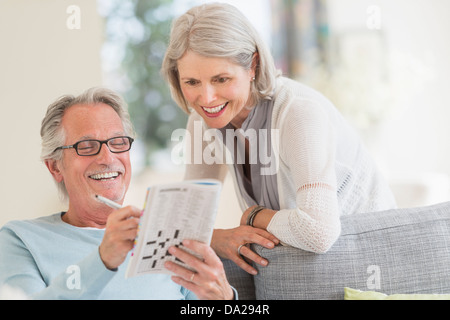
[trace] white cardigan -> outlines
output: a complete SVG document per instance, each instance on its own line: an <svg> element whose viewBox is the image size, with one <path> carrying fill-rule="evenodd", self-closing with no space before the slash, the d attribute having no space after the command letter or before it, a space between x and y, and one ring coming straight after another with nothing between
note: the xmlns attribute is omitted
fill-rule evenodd
<svg viewBox="0 0 450 320"><path fill-rule="evenodd" d="M333 245L340 233L340 215L383 210L395 207L395 200L387 184L377 170L367 151L354 131L345 121L338 111L323 95L308 87L289 79L279 77L275 94L272 118L272 129L279 130L279 135L272 135L272 146L277 156L277 179L280 207L266 228L285 244L316 253L324 253ZM186 179L211 178L224 180L227 171L225 163L208 165L204 163L198 164L186 164ZM232 175L239 202L243 212L248 208L237 186L235 170L233 164L227 164ZM194 111L189 118L187 129L194 137L194 121L202 121L204 128L207 129L200 116ZM211 146L210 142L203 141L202 150ZM194 150L194 139L191 139L191 150ZM220 138L215 141L221 144Z"/></svg>

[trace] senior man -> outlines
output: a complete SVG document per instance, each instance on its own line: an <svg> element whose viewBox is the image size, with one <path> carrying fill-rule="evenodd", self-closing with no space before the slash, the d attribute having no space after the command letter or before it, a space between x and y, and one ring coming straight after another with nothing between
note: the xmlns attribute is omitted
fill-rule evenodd
<svg viewBox="0 0 450 320"><path fill-rule="evenodd" d="M129 151L132 145L134 134L128 113L121 98L112 91L102 88L92 88L77 97L65 95L49 106L41 127L42 147L41 157L58 186L60 193L68 199L68 211L32 220L8 222L0 231L0 286L19 287L28 297L40 299L233 299L234 293L227 280L221 261L209 246L195 241L184 241L185 246L204 257L202 261L179 248L172 247L169 252L195 269L196 273L170 262L165 265L175 275L154 274L125 279L124 274L137 231L141 209L131 206L116 210L96 201L95 194L101 195L122 204L130 182L131 170Z"/></svg>

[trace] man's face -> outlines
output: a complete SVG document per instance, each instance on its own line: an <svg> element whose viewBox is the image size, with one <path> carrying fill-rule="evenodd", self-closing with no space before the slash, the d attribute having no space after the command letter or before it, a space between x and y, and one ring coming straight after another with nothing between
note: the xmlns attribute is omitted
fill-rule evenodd
<svg viewBox="0 0 450 320"><path fill-rule="evenodd" d="M117 153L111 153L106 144L102 144L100 152L96 155L90 156L79 156L73 148L63 151L63 157L60 163L59 168L69 196L70 207L79 206L85 210L98 208L103 205L94 200L97 194L122 204L131 179L131 169L129 152ZM101 103L94 105L74 105L67 109L62 120L62 124L65 134L65 145L72 145L82 140L90 139L105 140L115 137L126 135L121 120L116 112L108 105Z"/></svg>

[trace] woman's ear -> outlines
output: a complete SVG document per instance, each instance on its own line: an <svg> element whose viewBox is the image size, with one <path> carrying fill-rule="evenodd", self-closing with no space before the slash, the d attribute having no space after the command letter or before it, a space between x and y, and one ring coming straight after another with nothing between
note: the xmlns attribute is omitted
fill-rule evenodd
<svg viewBox="0 0 450 320"><path fill-rule="evenodd" d="M258 68L260 63L259 54L260 53L256 52L253 54L252 61L251 72L251 76L252 78L256 78L257 74L257 70Z"/></svg>
<svg viewBox="0 0 450 320"><path fill-rule="evenodd" d="M59 162L53 159L47 159L46 161L45 159L45 164L47 167L49 171L55 180L59 183L62 181L63 181L63 176L59 168Z"/></svg>

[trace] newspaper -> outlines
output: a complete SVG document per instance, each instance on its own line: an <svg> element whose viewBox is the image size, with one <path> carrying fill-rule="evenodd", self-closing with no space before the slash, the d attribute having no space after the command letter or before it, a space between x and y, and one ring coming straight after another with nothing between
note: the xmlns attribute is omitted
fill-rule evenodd
<svg viewBox="0 0 450 320"><path fill-rule="evenodd" d="M171 273L164 266L165 261L172 261L190 269L187 265L177 259L168 252L169 247L176 246L188 251L181 243L186 239L196 240L205 243L210 244L218 207L220 193L222 186L220 181L209 179L204 180L186 181L176 183L154 186L148 189L143 214L141 218L138 233L127 269L126 278L149 273Z"/></svg>

